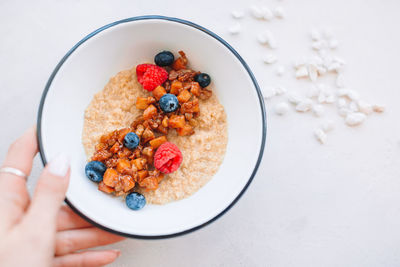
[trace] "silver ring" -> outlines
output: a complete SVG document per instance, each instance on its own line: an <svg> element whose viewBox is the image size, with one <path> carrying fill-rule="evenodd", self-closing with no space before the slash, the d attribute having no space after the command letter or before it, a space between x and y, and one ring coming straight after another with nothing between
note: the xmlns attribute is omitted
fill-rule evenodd
<svg viewBox="0 0 400 267"><path fill-rule="evenodd" d="M18 169L10 167L2 167L4 168L0 168L0 173L6 173L15 175L25 179L27 179L28 176L22 171Z"/></svg>

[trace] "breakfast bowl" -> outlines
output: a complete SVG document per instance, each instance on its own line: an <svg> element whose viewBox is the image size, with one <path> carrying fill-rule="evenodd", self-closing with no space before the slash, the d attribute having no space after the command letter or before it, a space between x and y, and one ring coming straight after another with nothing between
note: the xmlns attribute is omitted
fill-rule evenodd
<svg viewBox="0 0 400 267"><path fill-rule="evenodd" d="M249 67L237 52L220 37L208 30L191 22L175 18L156 16L143 16L121 20L99 28L81 40L62 58L49 78L43 93L38 113L37 132L43 165L60 153L66 153L71 158L71 178L65 201L75 212L94 225L105 230L128 237L151 239L171 237L194 231L214 221L231 208L239 199L253 180L262 158L266 137L266 119L264 103L258 84ZM212 75L213 94L217 96L225 111L227 120L227 142L225 155L222 163L213 177L195 193L189 197L162 205L146 205L140 212L128 209L121 198L113 197L98 191L97 186L85 176L85 167L87 159L82 142L82 135L85 111L95 94L102 90L112 76L122 70L129 69L143 62L151 62L155 54L164 50L176 51L183 50L190 58L190 65Z"/></svg>

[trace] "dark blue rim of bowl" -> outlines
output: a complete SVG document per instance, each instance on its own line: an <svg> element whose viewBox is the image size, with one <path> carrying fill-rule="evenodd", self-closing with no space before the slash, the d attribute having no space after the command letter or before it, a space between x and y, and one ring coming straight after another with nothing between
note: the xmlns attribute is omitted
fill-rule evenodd
<svg viewBox="0 0 400 267"><path fill-rule="evenodd" d="M117 21L106 25L92 32L81 40L69 50L56 66L48 80L42 95L38 111L37 128L38 144L39 142L40 154L43 165L48 164L45 157L41 133L41 125L43 109L47 93L48 92L54 78L63 64L74 51L82 44L97 34L107 29L117 25L129 22L143 20L153 20L151 19L171 21L190 26L203 32L209 35L217 40L230 50L238 59L246 70L251 78L258 95L260 107L262 112L262 141L257 161L253 171L246 184L237 197L220 213L205 223L184 231L166 235L147 236L145 235L135 235L117 231L106 227L90 219L81 212L66 198L65 201L71 208L75 212L87 221L99 228L115 234L131 238L148 239L162 239L180 236L197 230L213 222L224 214L232 207L233 207L244 193L254 178L261 162L266 141L267 124L265 107L262 95L258 84L252 72L247 64L234 48L230 46L227 42L217 35L209 30L192 22L176 18L154 15L148 15L142 16L133 17Z"/></svg>

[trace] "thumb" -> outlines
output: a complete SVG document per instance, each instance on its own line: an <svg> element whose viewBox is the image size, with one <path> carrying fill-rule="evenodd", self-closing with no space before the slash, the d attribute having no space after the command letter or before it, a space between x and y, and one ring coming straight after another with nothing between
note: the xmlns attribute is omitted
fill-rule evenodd
<svg viewBox="0 0 400 267"><path fill-rule="evenodd" d="M29 208L27 216L32 216L32 219L40 220L43 225L55 225L58 212L63 202L69 184L70 168L69 158L64 155L58 155L45 167L38 181L31 204Z"/></svg>

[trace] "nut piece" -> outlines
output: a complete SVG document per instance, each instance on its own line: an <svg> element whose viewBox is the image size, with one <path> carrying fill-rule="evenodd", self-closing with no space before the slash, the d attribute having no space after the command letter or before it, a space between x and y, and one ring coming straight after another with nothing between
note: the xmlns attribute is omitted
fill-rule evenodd
<svg viewBox="0 0 400 267"><path fill-rule="evenodd" d="M345 121L345 123L349 126L355 126L359 125L364 122L365 118L366 120L366 115L362 113L358 112L354 112L356 113L350 113L346 116Z"/></svg>
<svg viewBox="0 0 400 267"><path fill-rule="evenodd" d="M327 136L325 132L321 129L320 130L319 128L314 130L314 135L317 140L322 144L325 144L327 140Z"/></svg>
<svg viewBox="0 0 400 267"><path fill-rule="evenodd" d="M278 115L285 115L289 110L289 105L285 102L280 102L282 103L278 103L275 107L275 113Z"/></svg>
<svg viewBox="0 0 400 267"><path fill-rule="evenodd" d="M148 120L152 118L153 116L157 115L157 108L153 105L148 106L145 110L144 109L143 116L144 120Z"/></svg>

